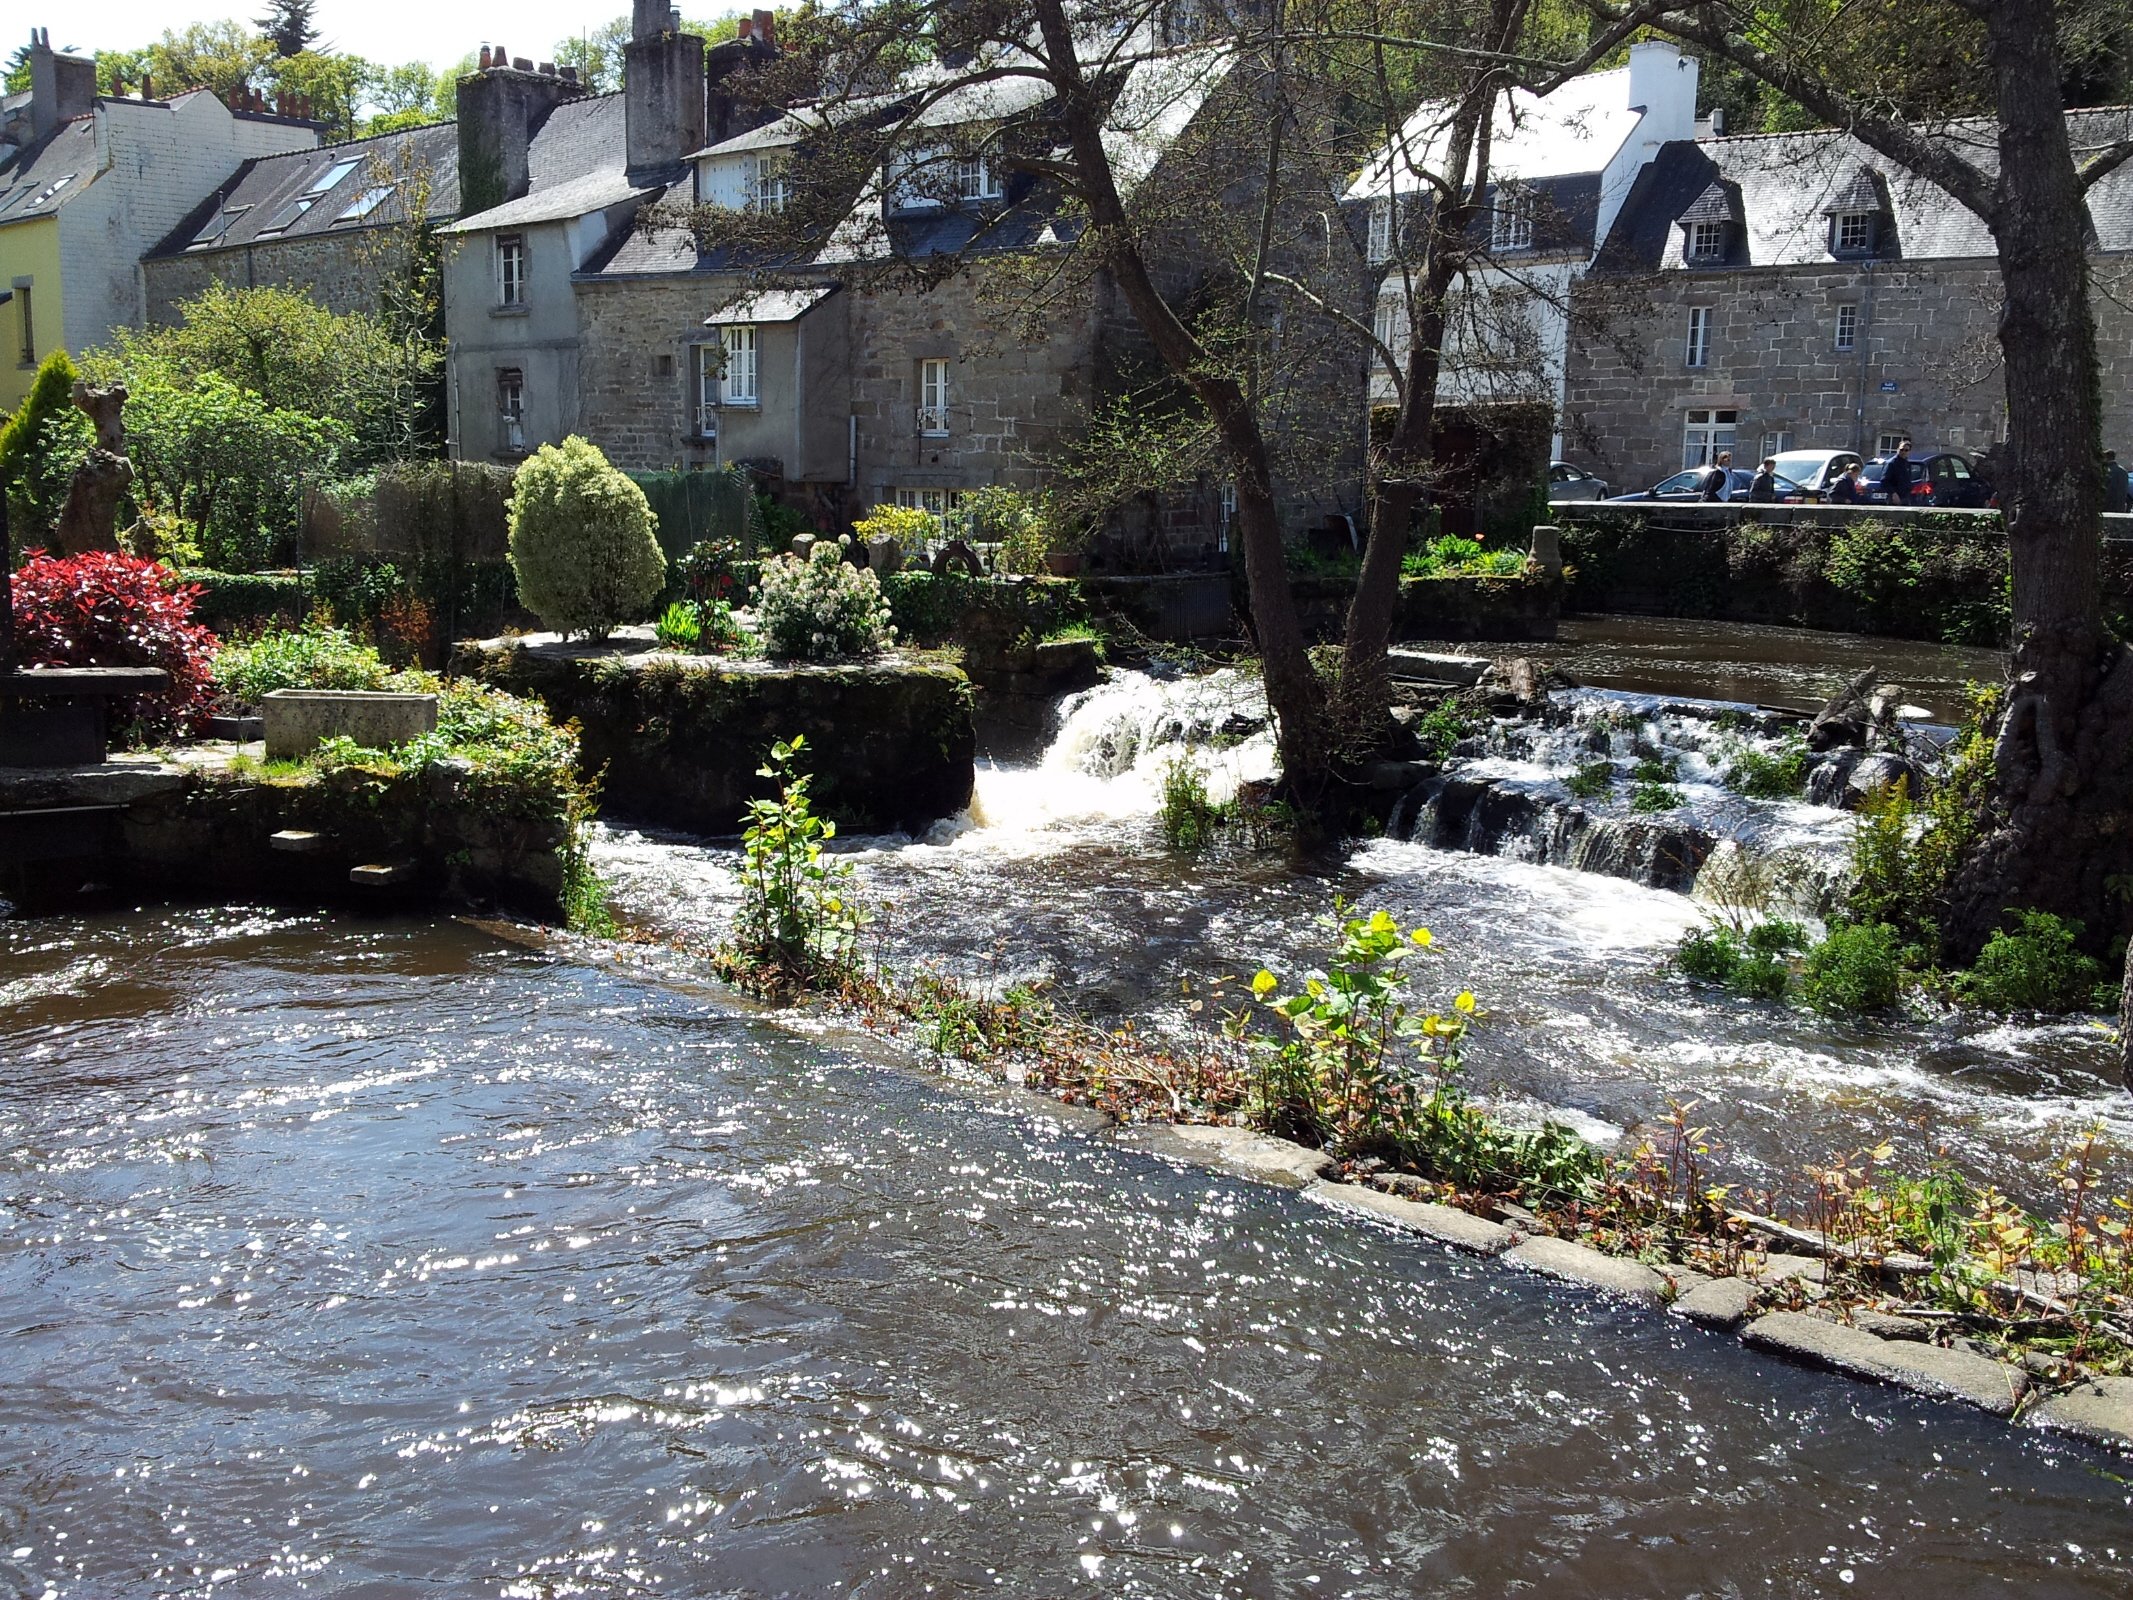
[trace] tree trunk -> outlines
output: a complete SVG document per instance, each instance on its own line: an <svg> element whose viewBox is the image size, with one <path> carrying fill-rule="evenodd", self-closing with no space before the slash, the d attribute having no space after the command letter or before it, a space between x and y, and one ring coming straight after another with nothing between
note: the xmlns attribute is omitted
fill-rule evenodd
<svg viewBox="0 0 2133 1600"><path fill-rule="evenodd" d="M2129 1090L2133 1090L2133 944L2129 944L2120 998L2118 1056L2122 1081Z"/></svg>
<svg viewBox="0 0 2133 1600"><path fill-rule="evenodd" d="M1982 837L1952 884L1943 953L1958 962L1972 958L2011 906L2029 906L2082 920L2089 944L2100 947L2126 918L2127 900L2112 883L2133 868L2133 657L2107 630L2100 605L2101 389L2087 250L2087 215L2063 111L2053 0L2004 0L1987 15L2000 126L1994 228L2004 289L2000 329L2009 423L2008 471L2001 489L2010 539L2014 636L2012 678L1995 745L1995 792Z"/></svg>

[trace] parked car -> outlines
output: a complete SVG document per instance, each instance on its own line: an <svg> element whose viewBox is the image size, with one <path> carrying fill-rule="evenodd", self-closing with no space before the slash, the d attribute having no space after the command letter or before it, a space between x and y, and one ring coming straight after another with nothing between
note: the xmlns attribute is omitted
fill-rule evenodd
<svg viewBox="0 0 2133 1600"><path fill-rule="evenodd" d="M1995 491L1976 471L1969 457L1957 451L1914 450L1909 455L1915 473L1910 491L1911 505L1944 508L1984 508L1996 504ZM1869 499L1879 499L1883 474L1891 457L1883 456L1868 463L1861 474L1864 489Z"/></svg>
<svg viewBox="0 0 2133 1600"><path fill-rule="evenodd" d="M1570 462L1556 461L1550 464L1548 471L1548 503L1553 504L1602 500L1607 498L1610 484Z"/></svg>
<svg viewBox="0 0 2133 1600"><path fill-rule="evenodd" d="M1850 465L1863 462L1863 457L1855 451L1832 449L1806 449L1783 452L1774 458L1777 475L1797 485L1802 501L1817 502L1826 499L1829 489Z"/></svg>
<svg viewBox="0 0 2133 1600"><path fill-rule="evenodd" d="M1611 502L1634 502L1663 501L1681 503L1701 500L1703 481L1709 468L1697 467L1679 473L1644 491L1608 497ZM1729 502L1745 502L1755 473L1736 466L1729 470ZM1782 476L1777 476L1775 486L1775 498L1779 501L1798 498L1801 493L1799 485Z"/></svg>

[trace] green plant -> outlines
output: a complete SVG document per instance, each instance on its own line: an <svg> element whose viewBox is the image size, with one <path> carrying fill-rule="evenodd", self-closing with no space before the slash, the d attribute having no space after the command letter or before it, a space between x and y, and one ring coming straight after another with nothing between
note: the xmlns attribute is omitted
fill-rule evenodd
<svg viewBox="0 0 2133 1600"><path fill-rule="evenodd" d="M1972 685L1969 713L1958 735L1944 751L1939 779L1923 802L1914 801L1903 779L1865 796L1857 810L1851 853L1852 882L1846 896L1846 914L1854 922L1886 922L1929 951L1938 948L1940 917L1954 873L1971 846L1988 812L1993 770L1992 733L2002 690Z"/></svg>
<svg viewBox="0 0 2133 1600"><path fill-rule="evenodd" d="M1603 759L1580 764L1564 785L1574 797L1582 799L1598 799L1606 797L1612 793L1614 782L1613 762Z"/></svg>
<svg viewBox="0 0 2133 1600"><path fill-rule="evenodd" d="M1638 814L1660 814L1676 810L1685 803L1685 796L1679 787L1670 783L1645 780L1632 783L1631 809Z"/></svg>
<svg viewBox="0 0 2133 1600"><path fill-rule="evenodd" d="M1065 623L1050 628L1042 635L1041 643L1087 642L1094 646L1096 657L1099 661L1104 660L1107 652L1107 641L1103 633L1094 624L1084 620Z"/></svg>
<svg viewBox="0 0 2133 1600"><path fill-rule="evenodd" d="M1209 800L1205 776L1189 751L1174 756L1164 765L1159 823L1166 842L1174 849L1198 850L1211 843L1226 819L1224 809Z"/></svg>
<svg viewBox="0 0 2133 1600"><path fill-rule="evenodd" d="M1801 734L1791 731L1782 740L1777 750L1767 752L1744 746L1734 754L1725 771L1725 783L1736 792L1753 798L1774 799L1797 798L1803 791L1812 757Z"/></svg>
<svg viewBox="0 0 2133 1600"><path fill-rule="evenodd" d="M1804 943L1804 933L1797 923L1775 920L1750 926L1745 933L1720 922L1687 934L1677 945L1673 960L1678 969L1693 980L1723 985L1752 998L1774 1000L1783 997L1792 976L1787 958Z"/></svg>
<svg viewBox="0 0 2133 1600"><path fill-rule="evenodd" d="M1469 576L1516 576L1524 571L1527 559L1525 552L1512 549L1489 550L1478 540L1455 535L1443 535L1431 540L1420 548L1408 551L1402 562L1403 576L1418 578Z"/></svg>
<svg viewBox="0 0 2133 1600"><path fill-rule="evenodd" d="M2092 1006L2103 971L2101 964L2078 947L2082 925L2042 911L2014 911L2015 928L1995 930L1958 986L1965 999L1992 1010L2067 1011Z"/></svg>
<svg viewBox="0 0 2133 1600"><path fill-rule="evenodd" d="M1048 500L1002 486L987 486L964 496L962 510L971 538L998 546L994 566L1001 572L1032 574L1045 572L1049 554L1068 548Z"/></svg>
<svg viewBox="0 0 2133 1600"><path fill-rule="evenodd" d="M775 783L777 795L749 801L740 873L742 897L735 923L735 947L743 965L775 983L807 984L831 978L849 968L864 918L845 887L852 870L849 863L824 859L824 847L836 834L835 824L814 814L808 791L811 778L796 767L806 747L803 735L775 743L757 775Z"/></svg>
<svg viewBox="0 0 2133 1600"><path fill-rule="evenodd" d="M674 651L694 652L702 639L702 625L699 619L697 606L691 602L677 601L668 606L654 624L655 637L661 646Z"/></svg>
<svg viewBox="0 0 2133 1600"><path fill-rule="evenodd" d="M1904 531L1881 519L1859 517L1831 536L1823 573L1833 586L1878 610L1886 610L1918 585L1924 568L1923 560Z"/></svg>
<svg viewBox="0 0 2133 1600"><path fill-rule="evenodd" d="M373 690L384 687L390 671L375 648L358 641L341 629L315 622L293 629L275 629L250 640L225 644L216 652L210 671L215 688L229 700L255 706L271 691L282 689Z"/></svg>
<svg viewBox="0 0 2133 1600"><path fill-rule="evenodd" d="M907 559L922 556L943 537L940 519L922 508L881 504L873 507L867 515L853 522L853 537L864 545L879 539L888 539L894 542Z"/></svg>
<svg viewBox="0 0 2133 1600"><path fill-rule="evenodd" d="M554 630L603 639L617 624L640 617L665 585L666 562L656 537L652 514L643 492L591 443L574 434L559 445L544 445L519 469L509 512L509 553L524 603Z"/></svg>
<svg viewBox="0 0 2133 1600"><path fill-rule="evenodd" d="M1441 763L1449 759L1457 743L1480 729L1481 721L1457 696L1448 696L1413 724L1412 730L1424 759Z"/></svg>
<svg viewBox="0 0 2133 1600"><path fill-rule="evenodd" d="M89 421L72 403L72 388L78 373L65 350L56 348L39 366L24 400L0 425L0 495L6 498L11 528L17 551L37 546L56 524L70 486L74 467L86 452L92 431Z"/></svg>
<svg viewBox="0 0 2133 1600"><path fill-rule="evenodd" d="M1804 1002L1817 1011L1833 1015L1885 1010L1896 1004L1905 984L1908 955L1898 930L1888 924L1864 923L1837 926L1807 954L1799 987Z"/></svg>
<svg viewBox="0 0 2133 1600"><path fill-rule="evenodd" d="M887 603L873 571L844 562L838 544L823 541L813 548L807 561L789 555L764 563L757 592L756 622L770 655L818 661L874 654L896 638Z"/></svg>

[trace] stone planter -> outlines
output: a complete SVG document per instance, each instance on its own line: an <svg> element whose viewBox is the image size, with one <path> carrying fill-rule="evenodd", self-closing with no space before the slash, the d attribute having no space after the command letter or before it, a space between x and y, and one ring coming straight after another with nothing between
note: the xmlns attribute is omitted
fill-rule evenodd
<svg viewBox="0 0 2133 1600"><path fill-rule="evenodd" d="M437 728L437 697L432 694L368 691L274 690L262 698L267 760L301 759L326 738L344 735L367 747L382 749L404 744Z"/></svg>

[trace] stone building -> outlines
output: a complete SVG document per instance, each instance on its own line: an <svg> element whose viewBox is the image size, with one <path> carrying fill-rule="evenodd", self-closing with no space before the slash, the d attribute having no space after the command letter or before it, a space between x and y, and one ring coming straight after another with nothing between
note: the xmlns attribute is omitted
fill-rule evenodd
<svg viewBox="0 0 2133 1600"><path fill-rule="evenodd" d="M448 220L459 212L458 141L453 124L439 124L247 161L144 256L145 318L152 325L176 322L178 306L216 282L232 288L277 287L298 291L336 313L377 310L381 262L371 244L382 231L408 222L411 206L426 225Z"/></svg>
<svg viewBox="0 0 2133 1600"><path fill-rule="evenodd" d="M1994 243L1980 221L1938 188L1837 132L1692 140L1669 144L1639 177L1584 284L1607 304L1572 347L1564 418L1569 450L1615 484L1641 487L1731 448L1739 465L1791 449L1849 449L1873 457L1907 434L1920 446L1981 452L2004 437L2004 403L1995 338L2001 291ZM2133 439L2133 282L2133 171L2118 169L2090 192L2107 438ZM2077 145L2124 134L2126 111L2073 112ZM1971 159L1992 149L1989 128L1953 128Z"/></svg>
<svg viewBox="0 0 2133 1600"><path fill-rule="evenodd" d="M151 99L154 84L143 82L140 97L98 94L94 60L51 50L46 32L37 31L30 44L31 89L0 106L0 317L0 412L20 404L38 363L59 347L75 354L106 342L114 328L142 323L147 300L140 260L246 159L317 147L316 123L259 109L233 110L204 89Z"/></svg>

